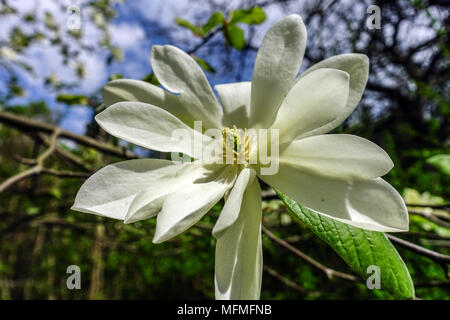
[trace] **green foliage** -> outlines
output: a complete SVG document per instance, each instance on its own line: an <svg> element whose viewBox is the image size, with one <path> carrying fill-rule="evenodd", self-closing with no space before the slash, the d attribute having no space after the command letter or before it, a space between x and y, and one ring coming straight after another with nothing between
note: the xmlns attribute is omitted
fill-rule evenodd
<svg viewBox="0 0 450 320"><path fill-rule="evenodd" d="M213 73L217 72L216 71L209 63L202 59L194 56L194 60L206 71Z"/></svg>
<svg viewBox="0 0 450 320"><path fill-rule="evenodd" d="M223 24L226 21L222 12L214 12L210 17L208 21L205 25L203 25L201 29L202 31L202 35L206 35L209 32L214 28L218 26Z"/></svg>
<svg viewBox="0 0 450 320"><path fill-rule="evenodd" d="M259 7L252 7L254 8L246 9L242 9L236 10L231 13L230 24L240 23L251 24L249 25L256 24L260 24L265 21L266 17L266 15L263 9Z"/></svg>
<svg viewBox="0 0 450 320"><path fill-rule="evenodd" d="M180 18L176 18L175 22L180 26L188 29L192 31L194 35L198 36L202 35L201 29L200 29L196 26L187 20Z"/></svg>
<svg viewBox="0 0 450 320"><path fill-rule="evenodd" d="M277 193L294 215L314 233L322 239L336 251L352 269L364 279L368 278L367 268L372 265L378 266L381 273L381 289L390 293L395 297L401 299L413 299L415 295L412 281L405 264L396 250L383 233L364 230L339 222L316 213L303 207L277 190Z"/></svg>
<svg viewBox="0 0 450 320"><path fill-rule="evenodd" d="M450 154L439 154L427 159L427 162L435 167L448 176L450 176Z"/></svg>
<svg viewBox="0 0 450 320"><path fill-rule="evenodd" d="M88 97L87 97L83 95L65 94L61 94L57 96L57 101L60 102L65 103L65 104L70 106L75 105L87 105L88 103Z"/></svg>
<svg viewBox="0 0 450 320"><path fill-rule="evenodd" d="M197 26L191 22L181 18L176 18L175 22L181 26L192 31L195 36L205 37L217 27L221 26L223 35L226 43L238 50L242 50L245 46L246 41L245 38L244 30L235 24L242 23L252 25L261 24L266 18L264 10L260 6L247 9L239 9L231 12L229 20L225 18L222 12L216 12L212 13L207 22L200 27ZM210 67L206 67L206 61L199 64L207 71L214 72Z"/></svg>
<svg viewBox="0 0 450 320"><path fill-rule="evenodd" d="M241 50L244 48L245 44L245 39L244 32L242 29L235 25L229 25L225 31L224 29L225 39L226 37L228 43L236 49Z"/></svg>
<svg viewBox="0 0 450 320"><path fill-rule="evenodd" d="M142 80L143 81L148 82L156 86L159 86L160 84L154 73L150 73L146 75Z"/></svg>

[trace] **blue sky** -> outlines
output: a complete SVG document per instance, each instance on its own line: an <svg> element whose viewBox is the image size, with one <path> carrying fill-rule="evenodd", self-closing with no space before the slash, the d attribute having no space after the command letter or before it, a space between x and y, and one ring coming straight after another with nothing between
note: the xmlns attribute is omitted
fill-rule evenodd
<svg viewBox="0 0 450 320"><path fill-rule="evenodd" d="M79 134L84 133L86 125L94 114L89 107L81 106L73 106L69 108L55 100L57 93L45 86L44 81L50 75L78 84L75 88L66 91L68 93L91 94L97 92L107 81L110 74L115 73L121 73L126 78L140 79L152 71L149 59L151 46L157 44L172 44L187 50L198 41L189 31L177 26L174 22L176 17L206 22L208 16L202 17L201 13L203 9L201 3L193 4L185 0L146 0L144 1L128 1L123 4L115 4L118 14L109 27L113 43L121 48L123 52L123 59L107 67L105 61L106 51L100 48L92 53L82 52L80 57L86 67L87 73L83 80L77 79L73 66L65 66L57 49L47 39L31 46L16 58L28 63L34 67L35 74L19 71L19 78L20 82L26 90L26 96L13 99L9 104L23 104L33 101L44 100L54 110L66 113L59 126ZM61 9L58 4L69 5L75 3L81 6L87 1L68 1L37 0L33 1L9 1L20 13L33 12L37 18L43 20L44 12L51 12L62 31L67 30L66 25L68 17ZM84 36L83 43L90 45L96 45L101 35L99 31L89 18L89 8L80 14ZM0 40L7 40L11 28L19 24L27 31L16 15L0 20ZM233 76L221 71L219 75L206 74L212 85L234 80ZM274 8L265 23L258 28L262 35L281 14ZM248 61L241 80L250 80L253 66L254 53L250 53L247 57ZM205 58L219 70L222 66L218 65L208 57L208 53L200 50L197 56ZM238 5L239 1L224 1L229 10ZM143 29L138 19L145 19L147 28ZM232 54L237 57L240 53L236 52ZM262 40L257 37L256 41Z"/></svg>
<svg viewBox="0 0 450 320"><path fill-rule="evenodd" d="M16 58L27 62L35 68L35 75L24 72L19 72L20 83L26 88L27 93L26 97L14 99L9 104L43 100L54 110L64 112L65 116L60 124L64 128L79 134L84 133L87 122L92 118L92 109L84 106L75 106L68 108L64 105L55 101L56 93L49 90L43 83L49 75L68 81L77 83L76 87L65 92L68 93L90 94L98 92L112 73L121 73L126 78L140 79L151 71L150 58L151 45L162 44L173 44L185 50L192 48L199 39L194 37L191 32L176 25L175 18L180 17L193 21L205 23L208 18L203 1L175 0L128 0L123 4L115 3L118 14L109 26L112 42L123 50L124 55L123 60L107 66L105 62L106 51L96 45L102 35L89 18L89 7L81 11L84 44L97 46L93 53L83 51L80 57L86 66L87 74L81 81L77 78L73 66L65 66L57 49L47 41L38 42ZM68 15L60 8L61 4L66 7L72 4L84 5L89 0L29 0L25 1L11 0L8 2L21 13L32 12L41 21L47 11L52 13L61 30L66 30ZM197 51L197 56L208 61L218 70L217 74L205 73L212 85L236 80L236 72L209 55L207 48ZM405 24L400 31L403 46L429 38L431 30L420 25L426 21L426 17L418 16L414 28ZM301 13L293 11L282 12L279 6L269 5L264 8L268 19L258 27L252 45L257 47L265 33L273 23L288 13ZM18 25L25 28L18 17L11 15L0 19L0 56L5 61L4 43L8 38L11 28ZM251 80L255 52L250 52L246 58L246 63L240 81ZM360 2L360 7L343 0L342 4L347 3L357 16L365 13L365 5ZM240 5L240 0L222 0L225 9L229 11ZM339 36L346 36L338 32L322 40L325 41L339 41ZM234 50L231 55L231 64L238 60L240 53ZM381 31L388 37L390 29L386 26ZM143 29L140 20L145 20L147 28ZM388 83L390 76L379 75ZM308 0L296 3L307 5ZM307 66L303 63L302 70ZM309 38L317 35L310 34ZM0 83L3 78L0 74Z"/></svg>

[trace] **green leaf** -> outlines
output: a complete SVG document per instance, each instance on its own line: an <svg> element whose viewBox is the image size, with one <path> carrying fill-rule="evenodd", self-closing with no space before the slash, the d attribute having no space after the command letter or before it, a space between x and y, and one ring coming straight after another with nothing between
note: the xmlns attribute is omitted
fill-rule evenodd
<svg viewBox="0 0 450 320"><path fill-rule="evenodd" d="M142 80L143 81L148 82L156 86L160 86L160 83L156 77L154 73L150 73L146 75Z"/></svg>
<svg viewBox="0 0 450 320"><path fill-rule="evenodd" d="M119 79L123 79L123 74L119 73L114 73L109 76L109 80L108 81L116 80Z"/></svg>
<svg viewBox="0 0 450 320"><path fill-rule="evenodd" d="M225 32L225 37L228 41L230 45L239 50L243 49L245 45L245 41L244 32L242 29L237 26L233 25L229 25Z"/></svg>
<svg viewBox="0 0 450 320"><path fill-rule="evenodd" d="M194 60L205 70L212 73L215 73L216 71L209 63L202 59L197 57L193 57Z"/></svg>
<svg viewBox="0 0 450 320"><path fill-rule="evenodd" d="M254 8L246 9L242 9L236 10L232 12L230 20L230 24L240 23L253 24L259 24L265 21L266 17L265 13L263 9L259 7L252 7Z"/></svg>
<svg viewBox="0 0 450 320"><path fill-rule="evenodd" d="M275 190L280 198L290 210L303 224L335 250L350 267L353 271L359 275L365 280L373 273L367 273L367 268L372 265L378 266L380 270L380 279L381 289L391 294L396 298L401 299L413 299L415 296L413 283L407 268L397 251L387 238L384 233L364 230L331 219L303 207L287 196L276 190Z"/></svg>
<svg viewBox="0 0 450 320"><path fill-rule="evenodd" d="M439 154L425 160L427 161L427 162L435 167L443 173L447 175L450 175L450 154Z"/></svg>
<svg viewBox="0 0 450 320"><path fill-rule="evenodd" d="M202 32L204 36L206 34L214 28L222 24L225 20L225 19L222 12L214 12L210 17L208 21L205 25L202 26Z"/></svg>
<svg viewBox="0 0 450 320"><path fill-rule="evenodd" d="M65 94L61 94L57 96L57 101L60 102L64 103L68 105L87 105L88 103L88 99L86 96L80 95Z"/></svg>
<svg viewBox="0 0 450 320"><path fill-rule="evenodd" d="M184 19L180 18L176 18L175 22L180 26L188 29L192 31L194 34L195 35L199 36L202 35L201 30L196 26L190 22Z"/></svg>

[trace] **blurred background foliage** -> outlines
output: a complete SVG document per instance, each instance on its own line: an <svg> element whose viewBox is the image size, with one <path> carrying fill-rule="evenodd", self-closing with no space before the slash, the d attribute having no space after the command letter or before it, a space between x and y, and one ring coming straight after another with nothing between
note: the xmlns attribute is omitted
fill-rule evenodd
<svg viewBox="0 0 450 320"><path fill-rule="evenodd" d="M65 24L71 1L55 1L60 14L18 10L14 0L0 0L0 19L15 16L21 21L0 38L0 112L58 127L74 106L90 110L89 120L83 133L101 144L114 146L114 152L109 152L93 144L66 134L59 138L52 155L42 158L43 153L51 143L51 130L38 128L26 122L0 117L0 184L38 164L47 169L19 181L0 193L0 299L111 299L214 298L214 241L210 232L223 204L219 203L198 225L176 238L163 244L152 245L155 219L125 225L121 222L72 211L74 196L87 175L109 163L139 156L165 156L126 144L102 132L92 119L95 113L103 110L99 87L89 92L78 89L89 71L81 58L87 52L99 54L107 65L117 65L127 58L118 43L111 42L111 26L123 15L129 15L144 30L149 49L156 37L167 36L163 41L180 47L193 56L213 83L250 80L256 50L272 16L280 17L292 13L301 14L308 30L308 44L303 68L333 55L349 52L365 53L370 59L371 69L366 91L360 105L348 120L334 131L356 134L370 139L384 148L394 161L396 167L385 177L404 197L410 207L410 232L396 235L421 246L446 255L450 253L449 175L450 171L449 148L450 84L449 7L446 1L433 0L351 1L240 0L232 2L215 0L182 2L183 6L196 8L188 16L181 13L166 24L142 14L128 1L99 0L81 2L82 23L80 30L68 30ZM392 297L381 290L367 290L364 279L355 282L328 276L263 235L265 271L263 277L262 299L375 299ZM264 226L309 256L331 268L352 273L337 254L292 217L280 200L263 201ZM446 299L450 297L448 264L435 262L423 255L398 247L414 281L417 296L423 299ZM63 64L71 68L76 76L66 79L51 73L44 78L45 87L55 98L42 101L34 99L23 79L27 74L32 78L38 66L22 58L29 49L44 43L55 49ZM68 290L66 267L73 264L79 265L82 272L82 290ZM366 24L368 5L379 5L381 14L381 29L369 30ZM159 85L148 64L145 75L126 75ZM123 74L109 71L108 79L122 78ZM95 42L87 40L94 31L97 36ZM168 36L174 30L183 36ZM16 99L28 94L27 99Z"/></svg>

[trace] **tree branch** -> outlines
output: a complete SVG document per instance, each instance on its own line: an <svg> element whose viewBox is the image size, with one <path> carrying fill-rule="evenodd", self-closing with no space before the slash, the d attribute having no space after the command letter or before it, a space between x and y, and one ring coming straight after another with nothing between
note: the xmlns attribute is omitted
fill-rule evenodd
<svg viewBox="0 0 450 320"><path fill-rule="evenodd" d="M60 137L69 139L86 146L94 148L104 153L128 159L135 159L139 157L124 147L123 148L119 148L100 142L92 138L75 134L65 130L60 129L54 125L33 120L18 116L8 112L0 111L0 122L27 131L33 131L51 133L58 129L60 130Z"/></svg>
<svg viewBox="0 0 450 320"><path fill-rule="evenodd" d="M35 161L36 164L31 168L25 171L11 177L6 180L0 184L0 194L6 190L15 184L28 177L36 175L42 172L44 168L43 165L45 161L54 151L56 146L57 138L61 132L59 128L55 128L52 135L50 139L50 144L49 148L42 153Z"/></svg>
<svg viewBox="0 0 450 320"><path fill-rule="evenodd" d="M295 282L292 281L288 279L275 270L271 268L266 265L264 265L263 270L271 276L283 283L285 285L291 288L304 294L308 293L306 289L305 289Z"/></svg>
<svg viewBox="0 0 450 320"><path fill-rule="evenodd" d="M389 239L393 242L406 249L413 252L426 257L443 266L447 271L447 265L450 264L450 256L439 253L420 246L405 240L397 237L390 234L386 234Z"/></svg>
<svg viewBox="0 0 450 320"><path fill-rule="evenodd" d="M270 231L264 226L262 224L262 231L271 239L280 245L284 247L301 258L306 261L313 266L324 272L326 276L330 279L334 276L347 280L354 281L358 281L358 278L356 276L337 271L322 264L317 261L299 250L284 240L278 237Z"/></svg>

